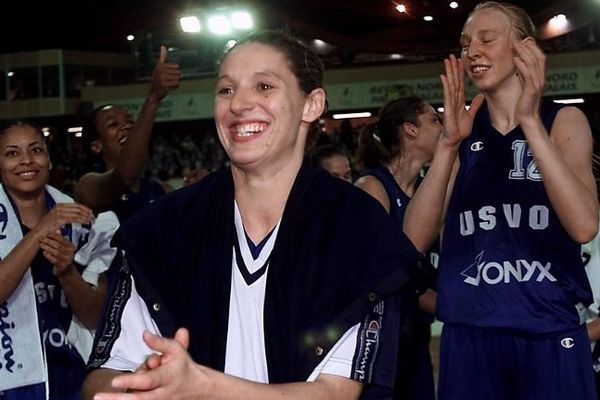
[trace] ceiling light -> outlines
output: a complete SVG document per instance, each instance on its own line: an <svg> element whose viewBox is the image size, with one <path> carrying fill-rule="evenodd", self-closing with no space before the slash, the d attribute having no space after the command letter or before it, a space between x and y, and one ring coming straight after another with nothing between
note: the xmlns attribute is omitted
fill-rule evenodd
<svg viewBox="0 0 600 400"><path fill-rule="evenodd" d="M557 29L561 29L565 28L568 24L568 20L565 14L559 14L552 17L549 22L552 26L553 28Z"/></svg>
<svg viewBox="0 0 600 400"><path fill-rule="evenodd" d="M318 39L314 39L313 43L314 43L315 46L319 48L319 47L323 47L327 45L326 44L323 40Z"/></svg>
<svg viewBox="0 0 600 400"><path fill-rule="evenodd" d="M427 15L423 17L424 20L428 22L433 21L433 17L429 15Z"/></svg>
<svg viewBox="0 0 600 400"><path fill-rule="evenodd" d="M69 127L67 130L67 132L72 133L82 132L83 127L81 126L77 126L73 127Z"/></svg>
<svg viewBox="0 0 600 400"><path fill-rule="evenodd" d="M396 7L396 10L401 13L406 13L406 6L402 4L398 4Z"/></svg>
<svg viewBox="0 0 600 400"><path fill-rule="evenodd" d="M566 22L567 19L566 15L562 14L559 14L553 17L552 16L552 20L554 20L559 23L563 23Z"/></svg>
<svg viewBox="0 0 600 400"><path fill-rule="evenodd" d="M372 114L369 112L356 112L354 113L347 113L333 114L333 119L337 120L341 119L360 118L366 118L371 117Z"/></svg>
<svg viewBox="0 0 600 400"><path fill-rule="evenodd" d="M248 12L244 11L238 11L231 14L231 22L232 26L236 29L243 30L247 30L253 28L253 21L251 16Z"/></svg>
<svg viewBox="0 0 600 400"><path fill-rule="evenodd" d="M559 36L569 32L572 28L569 20L565 14L557 14L548 20L548 22L541 28L542 33L541 37L547 38L551 38Z"/></svg>
<svg viewBox="0 0 600 400"><path fill-rule="evenodd" d="M453 1L449 4L450 8L454 9L458 8L459 4L455 1Z"/></svg>
<svg viewBox="0 0 600 400"><path fill-rule="evenodd" d="M200 20L195 16L186 16L188 17L184 17L180 18L180 25L183 32L190 33L196 33L200 32L201 28Z"/></svg>
<svg viewBox="0 0 600 400"><path fill-rule="evenodd" d="M585 102L583 98L569 98L565 99L559 99L553 100L554 103L565 104L580 104Z"/></svg>
<svg viewBox="0 0 600 400"><path fill-rule="evenodd" d="M317 38L311 41L311 47L319 54L326 54L333 50L335 46L322 40Z"/></svg>
<svg viewBox="0 0 600 400"><path fill-rule="evenodd" d="M436 111L439 113L444 113L445 109L443 106L440 106L436 108ZM469 105L465 105L464 107L466 111L470 110L471 106Z"/></svg>
<svg viewBox="0 0 600 400"><path fill-rule="evenodd" d="M222 15L216 15L210 17L208 21L208 27L211 32L217 34L229 34L232 28L230 20L226 17Z"/></svg>
<svg viewBox="0 0 600 400"><path fill-rule="evenodd" d="M131 42L131 41L135 40L135 36L130 34L131 35L127 35L126 40Z"/></svg>

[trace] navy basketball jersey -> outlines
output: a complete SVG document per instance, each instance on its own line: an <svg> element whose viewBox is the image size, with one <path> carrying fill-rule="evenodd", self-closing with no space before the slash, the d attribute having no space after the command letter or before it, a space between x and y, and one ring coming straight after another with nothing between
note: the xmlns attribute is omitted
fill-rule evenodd
<svg viewBox="0 0 600 400"><path fill-rule="evenodd" d="M398 184L389 170L384 165L380 165L368 171L366 175L371 175L377 178L382 183L390 201L390 216L396 221L402 225L406 208L411 198L405 194Z"/></svg>
<svg viewBox="0 0 600 400"><path fill-rule="evenodd" d="M563 228L551 205L544 188L542 178L522 130L518 126L504 136L492 126L487 108L483 106L476 116L471 135L462 143L459 151L460 167L449 204L440 259L438 289L439 293L438 308L439 318L445 322L475 326L507 328L525 333L552 333L571 329L581 323L579 310L582 306L591 302L591 293L580 255L580 245L574 242ZM543 103L541 114L548 133L561 106L550 103Z"/></svg>
<svg viewBox="0 0 600 400"><path fill-rule="evenodd" d="M435 398L435 390L431 359L429 351L430 331L430 324L434 321L434 317L418 308L418 298L412 293L409 298L405 297L404 302L397 311L403 315L400 322L400 337L398 346L394 398L427 400ZM391 173L385 166L379 165L366 173L375 177L383 184L390 203L390 216L402 226L406 209L411 199L400 187Z"/></svg>
<svg viewBox="0 0 600 400"><path fill-rule="evenodd" d="M72 322L73 312L67 301L66 296L57 278L52 273L52 266L40 250L31 264L31 270L38 303L38 313L47 362L50 394L50 399L77 399L86 374L86 362L75 347L67 340L67 333ZM77 266L81 274L82 268Z"/></svg>

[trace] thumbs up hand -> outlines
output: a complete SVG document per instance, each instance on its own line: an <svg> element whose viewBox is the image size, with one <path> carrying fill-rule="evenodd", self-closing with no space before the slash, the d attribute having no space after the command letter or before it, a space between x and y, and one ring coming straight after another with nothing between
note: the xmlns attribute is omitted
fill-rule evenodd
<svg viewBox="0 0 600 400"><path fill-rule="evenodd" d="M151 93L155 94L160 99L164 98L170 90L178 87L181 77L181 72L178 64L170 63L167 60L167 50L166 46L161 46L158 60L153 73L151 87Z"/></svg>

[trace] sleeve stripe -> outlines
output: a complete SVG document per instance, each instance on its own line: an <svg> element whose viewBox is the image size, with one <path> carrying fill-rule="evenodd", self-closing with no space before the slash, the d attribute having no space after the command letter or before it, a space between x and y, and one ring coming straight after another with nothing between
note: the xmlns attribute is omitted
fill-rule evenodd
<svg viewBox="0 0 600 400"><path fill-rule="evenodd" d="M380 333L382 325L384 305L383 300L376 305L372 309L366 316L362 322L360 327L357 341L357 345L352 367L352 379L365 383L370 383L372 379L373 369L379 345Z"/></svg>
<svg viewBox="0 0 600 400"><path fill-rule="evenodd" d="M124 256L122 259L122 265L118 274L118 279L113 292L107 303L103 317L103 324L96 334L95 344L88 364L88 368L97 368L104 364L110 357L111 350L121 331L121 319L128 299L130 298L132 289L132 281L127 260Z"/></svg>

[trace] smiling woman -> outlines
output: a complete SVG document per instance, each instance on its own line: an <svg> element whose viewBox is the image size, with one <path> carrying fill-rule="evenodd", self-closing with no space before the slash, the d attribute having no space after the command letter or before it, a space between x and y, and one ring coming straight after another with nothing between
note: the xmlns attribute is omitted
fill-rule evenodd
<svg viewBox="0 0 600 400"><path fill-rule="evenodd" d="M10 121L0 125L0 201L2 234L0 244L0 312L2 319L3 360L11 360L4 367L0 364L0 400L57 398L72 399L78 398L81 384L85 375L85 365L91 349L92 330L98 322L106 291L105 273L116 251L109 248L109 240L119 224L114 214L100 214L95 221L91 209L74 202L67 196L47 184L51 164L42 132L32 123L24 121ZM10 368L19 364L22 368ZM6 342L13 346L7 349Z"/></svg>
<svg viewBox="0 0 600 400"><path fill-rule="evenodd" d="M250 43L232 51L222 64L216 90L215 117L220 139L234 166L234 173L246 175L248 170L274 175L289 170L292 174L302 162L309 124L318 118L323 110L325 96L323 89L317 87L307 94L299 90L297 78L287 66L286 56L276 49L256 43ZM251 74L245 73L250 68L257 73Z"/></svg>
<svg viewBox="0 0 600 400"><path fill-rule="evenodd" d="M13 192L23 195L29 194L38 190L42 190L49 177L50 161L43 135L34 127L25 123L18 123L11 128L5 129L0 139L1 146L0 167L2 180L4 187ZM16 135L15 131L22 131L22 135Z"/></svg>
<svg viewBox="0 0 600 400"><path fill-rule="evenodd" d="M96 392L127 391L131 393L103 393L96 398L113 399L126 398L136 392L167 398L281 398L282 394L291 399L357 399L363 390L391 400L399 312L393 312L420 256L401 230L367 194L304 161L304 148L310 127L324 111L326 99L323 83L323 66L316 54L300 41L283 33L267 31L248 36L228 51L221 62L215 92L215 119L220 140L231 161L231 167L207 176L198 183L157 200L125 224L117 237L126 257L118 285L128 297L116 296L107 309L107 317L98 333L93 367L84 387L85 398L91 398Z"/></svg>
<svg viewBox="0 0 600 400"><path fill-rule="evenodd" d="M436 202L446 198L447 205L439 267L437 315L444 324L441 341L439 400L465 399L596 399L588 338L582 313L593 298L582 262L580 244L592 239L598 230L598 203L592 167L592 135L586 116L577 108L554 104L541 98L546 85L546 58L537 43L529 15L513 4L488 1L477 6L465 21L461 36L462 51L460 60L451 55L445 62L445 74L441 76L444 92L444 124L446 135L454 138L441 154L437 151L428 174L408 207L423 207L422 212L413 211L412 216L421 216L418 230L430 225L438 229L442 218L435 214L431 225L426 222L433 204L420 196L434 187L429 178L444 176L449 179L437 187ZM469 110L465 108L465 72L480 92L474 99Z"/></svg>

